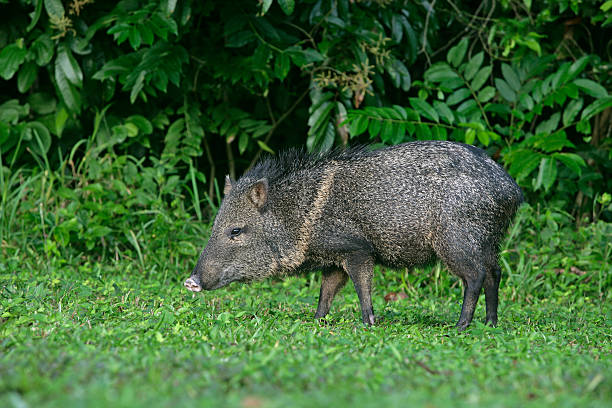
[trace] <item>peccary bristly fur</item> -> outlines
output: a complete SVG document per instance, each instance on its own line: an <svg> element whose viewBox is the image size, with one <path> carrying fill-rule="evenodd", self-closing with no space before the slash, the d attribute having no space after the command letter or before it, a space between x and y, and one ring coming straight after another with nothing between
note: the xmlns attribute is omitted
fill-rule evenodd
<svg viewBox="0 0 612 408"><path fill-rule="evenodd" d="M361 147L309 155L295 149L263 160L237 181L226 179L225 196L214 223L210 238L185 286L192 291L217 289L234 281L245 281L315 269L323 270L319 302L315 318L323 318L329 311L333 298L350 277L358 294L364 323L375 324L370 293L375 262L397 268L427 264L439 258L464 284L464 300L457 327L462 330L470 324L479 294L484 284L486 303L486 321L492 325L497 323L498 290L501 272L498 261L499 246L507 228L523 199L521 190L509 175L480 149L455 142L424 141L408 143L373 151Z"/></svg>

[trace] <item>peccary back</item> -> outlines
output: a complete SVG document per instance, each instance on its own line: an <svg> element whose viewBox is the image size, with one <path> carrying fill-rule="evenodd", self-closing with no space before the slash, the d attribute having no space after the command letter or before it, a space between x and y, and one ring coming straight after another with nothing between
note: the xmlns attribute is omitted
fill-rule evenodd
<svg viewBox="0 0 612 408"><path fill-rule="evenodd" d="M214 224L211 237L186 285L190 290L213 289L235 281L243 281L313 269L323 269L322 287L316 317L321 318L327 314L334 296L350 276L359 295L364 322L374 324L370 293L373 264L378 263L395 267L408 267L426 264L440 258L451 272L461 278L465 286L464 302L458 326L461 330L470 323L481 287L485 287L488 322L495 324L497 320L497 295L501 271L498 262L499 245L523 197L519 188L509 175L480 149L459 143L435 141L409 143L373 151L361 147L335 151L325 154L308 155L300 151L291 151L263 160L236 182L226 181L226 194Z"/></svg>

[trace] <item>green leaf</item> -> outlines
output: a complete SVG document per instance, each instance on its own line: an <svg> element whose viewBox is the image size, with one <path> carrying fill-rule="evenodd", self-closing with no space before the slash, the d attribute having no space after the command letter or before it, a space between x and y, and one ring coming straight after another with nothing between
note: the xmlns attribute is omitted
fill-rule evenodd
<svg viewBox="0 0 612 408"><path fill-rule="evenodd" d="M545 191L548 191L553 184L556 179L557 175L557 163L555 159L551 157L543 157L540 162L539 169L534 188L537 190L542 187L544 187Z"/></svg>
<svg viewBox="0 0 612 408"><path fill-rule="evenodd" d="M65 73L59 63L59 59L56 57L55 68L54 72L56 84L62 99L67 108L71 111L76 112L80 111L80 94L70 82L67 78Z"/></svg>
<svg viewBox="0 0 612 408"><path fill-rule="evenodd" d="M28 96L27 100L30 106L33 111L40 115L47 115L55 112L57 104L56 100L51 94L40 92L36 92L38 93L33 93Z"/></svg>
<svg viewBox="0 0 612 408"><path fill-rule="evenodd" d="M478 71L482 64L484 60L484 54L481 50L481 52L477 53L474 57L470 59L465 68L463 75L466 81L472 80Z"/></svg>
<svg viewBox="0 0 612 408"><path fill-rule="evenodd" d="M541 47L538 41L534 38L528 38L522 43L532 50L535 51L538 56L541 56L542 52L541 51Z"/></svg>
<svg viewBox="0 0 612 408"><path fill-rule="evenodd" d="M548 153L558 151L566 147L570 147L575 148L575 145L571 141L567 139L567 134L563 131L559 131L549 135L543 135L537 136L535 141L533 144L534 147L542 150Z"/></svg>
<svg viewBox="0 0 612 408"><path fill-rule="evenodd" d="M129 32L129 38L128 36L129 42L130 44L133 49L136 50L140 47L142 40L140 33L140 32L136 26L132 26Z"/></svg>
<svg viewBox="0 0 612 408"><path fill-rule="evenodd" d="M332 121L327 121L329 122L323 124L318 131L314 132L310 132L306 141L307 150L311 152L316 150L321 151L327 151L333 146L333 142L335 137L335 129Z"/></svg>
<svg viewBox="0 0 612 408"><path fill-rule="evenodd" d="M249 139L249 135L245 132L244 132L240 134L238 142L238 146L239 152L241 155L245 152L248 145Z"/></svg>
<svg viewBox="0 0 612 408"><path fill-rule="evenodd" d="M315 62L320 62L324 60L324 58L317 50L310 48L303 50L298 46L293 46L286 49L285 51L291 58L294 64L298 66L298 67L302 67L308 64Z"/></svg>
<svg viewBox="0 0 612 408"><path fill-rule="evenodd" d="M446 101L449 106L452 106L457 104L461 102L466 98L471 95L471 93L469 89L465 88L460 88L451 94Z"/></svg>
<svg viewBox="0 0 612 408"><path fill-rule="evenodd" d="M450 80L454 79L459 78L458 74L445 62L441 62L433 65L424 73L424 77L427 81L434 82L441 82L446 80Z"/></svg>
<svg viewBox="0 0 612 408"><path fill-rule="evenodd" d="M431 140L432 136L431 127L427 125L417 125L416 127L416 131L417 139L420 140Z"/></svg>
<svg viewBox="0 0 612 408"><path fill-rule="evenodd" d="M380 137L383 142L387 143L391 142L395 134L396 130L395 130L392 122L388 121L384 121L381 128Z"/></svg>
<svg viewBox="0 0 612 408"><path fill-rule="evenodd" d="M401 80L401 88L405 93L410 89L411 85L411 77L410 73L404 63L397 59L393 62L393 66L400 76Z"/></svg>
<svg viewBox="0 0 612 408"><path fill-rule="evenodd" d="M584 92L591 96L596 98L600 98L607 97L608 93L605 88L601 85L591 80L587 79L577 79L572 82L576 85Z"/></svg>
<svg viewBox="0 0 612 408"><path fill-rule="evenodd" d="M322 124L328 122L329 120L331 110L334 108L334 103L330 101L326 101L316 108L309 117L308 124L313 132L317 130Z"/></svg>
<svg viewBox="0 0 612 408"><path fill-rule="evenodd" d="M586 167L586 163L583 158L576 154L572 153L556 153L551 156L560 161L570 169L576 173L576 174L581 175L582 169L584 167Z"/></svg>
<svg viewBox="0 0 612 408"><path fill-rule="evenodd" d="M30 134L24 139L30 139L29 146L31 150L41 156L45 155L48 151L50 147L51 143L51 136L47 128L41 123L37 121L33 121L26 124L25 129L24 127L23 132Z"/></svg>
<svg viewBox="0 0 612 408"><path fill-rule="evenodd" d="M591 56L587 55L585 55L574 62L570 67L568 73L568 79L573 79L583 71L591 60Z"/></svg>
<svg viewBox="0 0 612 408"><path fill-rule="evenodd" d="M476 101L472 99L468 99L459 105L456 109L456 110L459 115L468 116L472 114L473 112L477 110L477 105Z"/></svg>
<svg viewBox="0 0 612 408"><path fill-rule="evenodd" d="M5 122L14 125L16 125L20 118L29 114L29 105L20 105L18 99L12 99L0 105L0 122Z"/></svg>
<svg viewBox="0 0 612 408"><path fill-rule="evenodd" d="M479 91L478 94L478 98L479 102L484 103L488 102L490 100L494 97L496 92L495 88L491 87L492 86L487 86Z"/></svg>
<svg viewBox="0 0 612 408"><path fill-rule="evenodd" d="M469 128L474 129L478 131L485 131L485 127L482 123L478 122L464 122L466 123L462 123L458 124L458 127L463 128Z"/></svg>
<svg viewBox="0 0 612 408"><path fill-rule="evenodd" d="M421 99L417 98L409 98L409 102L412 108L416 110L420 114L433 121L439 122L439 118L438 114L435 109L425 101Z"/></svg>
<svg viewBox="0 0 612 408"><path fill-rule="evenodd" d="M56 60L56 70L59 66L67 80L72 84L78 87L82 87L83 75L79 65L72 55L71 51L66 47L61 47L58 52Z"/></svg>
<svg viewBox="0 0 612 408"><path fill-rule="evenodd" d="M393 109L397 114L398 115L397 118L403 120L408 120L408 116L406 110L402 107L398 105L393 105Z"/></svg>
<svg viewBox="0 0 612 408"><path fill-rule="evenodd" d="M537 126L535 131L536 135L543 134L547 135L553 133L558 127L561 115L560 112L556 112L547 120L542 122Z"/></svg>
<svg viewBox="0 0 612 408"><path fill-rule="evenodd" d="M43 4L43 0L34 0L36 1L36 5L34 13L31 13L32 19L30 23L26 29L27 32L31 31L36 25L40 17L42 9Z"/></svg>
<svg viewBox="0 0 612 408"><path fill-rule="evenodd" d="M44 34L39 36L38 36L31 46L30 50L34 55L34 59L36 63L40 66L44 66L48 64L51 60L53 56L54 52L54 45L49 35Z"/></svg>
<svg viewBox="0 0 612 408"><path fill-rule="evenodd" d="M46 8L47 13L50 17L54 17L58 18L63 17L65 13L64 8L61 1L59 0L44 0L45 10Z"/></svg>
<svg viewBox="0 0 612 408"><path fill-rule="evenodd" d="M484 146L488 146L490 142L489 133L485 131L477 131L476 134L478 139Z"/></svg>
<svg viewBox="0 0 612 408"><path fill-rule="evenodd" d="M142 70L144 71L140 71L132 87L130 94L130 102L133 104L138 96L138 95L144 86L144 80L146 75L146 71Z"/></svg>
<svg viewBox="0 0 612 408"><path fill-rule="evenodd" d="M18 75L17 83L19 92L23 93L27 92L37 78L37 66L34 62L30 61L23 65L21 69L19 70Z"/></svg>
<svg viewBox="0 0 612 408"><path fill-rule="evenodd" d="M552 76L551 85L552 89L556 91L561 86L566 83L568 79L569 67L569 63L564 63Z"/></svg>
<svg viewBox="0 0 612 408"><path fill-rule="evenodd" d="M391 19L391 29L392 37L391 35L392 40L395 44L399 44L401 42L403 35L403 27L401 19L401 15L394 14Z"/></svg>
<svg viewBox="0 0 612 408"><path fill-rule="evenodd" d="M468 44L468 38L464 37L458 44L450 49L447 55L447 60L452 66L457 67L460 65L464 58L467 50Z"/></svg>
<svg viewBox="0 0 612 408"><path fill-rule="evenodd" d="M385 69L389 75L390 78L393 84L396 88L400 88L404 91L409 91L411 84L411 79L409 71L401 61L396 59L391 63L385 65Z"/></svg>
<svg viewBox="0 0 612 408"><path fill-rule="evenodd" d="M513 152L507 159L510 160L510 167L509 171L512 174L518 182L528 176L540 163L542 156L541 154L528 149L521 149Z"/></svg>
<svg viewBox="0 0 612 408"><path fill-rule="evenodd" d="M533 99L529 94L523 93L519 96L519 107L524 110L528 111L532 111L534 107L534 103Z"/></svg>
<svg viewBox="0 0 612 408"><path fill-rule="evenodd" d="M405 41L408 45L407 50L408 48L407 56L409 64L410 63L414 62L418 53L418 42L417 35L415 31L408 20L405 16L401 16L401 21L404 28L404 31L407 37L405 37Z"/></svg>
<svg viewBox="0 0 612 408"><path fill-rule="evenodd" d="M563 113L563 117L562 121L564 126L568 126L572 123L576 116L582 108L583 104L583 99L576 99L570 101L567 105Z"/></svg>
<svg viewBox="0 0 612 408"><path fill-rule="evenodd" d="M496 78L495 81L496 86L502 97L508 101L513 103L517 101L517 96L515 92L510 87L507 82L502 79Z"/></svg>
<svg viewBox="0 0 612 408"><path fill-rule="evenodd" d="M363 133L367 130L368 126L368 117L365 115L361 115L360 113L360 115L355 118L357 119L353 119L350 125L349 130L349 131L352 137L357 136Z"/></svg>
<svg viewBox="0 0 612 408"><path fill-rule="evenodd" d="M464 135L464 142L469 145L471 145L473 144L475 140L476 132L474 129L467 129L467 130Z"/></svg>
<svg viewBox="0 0 612 408"><path fill-rule="evenodd" d="M55 134L60 138L61 138L65 124L69 116L67 111L63 107L56 112L54 124L55 126Z"/></svg>
<svg viewBox="0 0 612 408"><path fill-rule="evenodd" d="M576 124L576 130L581 133L587 135L591 134L591 126L589 121L585 119L580 121Z"/></svg>
<svg viewBox="0 0 612 408"><path fill-rule="evenodd" d="M274 71L276 75L281 81L285 79L289 72L291 64L289 56L285 53L279 53L276 58L275 61Z"/></svg>
<svg viewBox="0 0 612 408"><path fill-rule="evenodd" d="M584 109L581 116L581 120L587 120L601 112L606 109L612 106L612 96L607 97L599 99L594 102L588 106Z"/></svg>
<svg viewBox="0 0 612 408"><path fill-rule="evenodd" d="M292 14L294 10L295 4L294 0L278 0L278 3L281 8L286 15L290 15Z"/></svg>
<svg viewBox="0 0 612 408"><path fill-rule="evenodd" d="M272 0L263 0L261 4L262 4L261 14L262 16L266 14L271 6L272 4Z"/></svg>
<svg viewBox="0 0 612 408"><path fill-rule="evenodd" d="M474 92L478 91L485 83L489 78L491 74L492 68L491 66L485 66L478 71L471 83L471 87Z"/></svg>
<svg viewBox="0 0 612 408"><path fill-rule="evenodd" d="M503 62L502 67L502 74L505 80L513 91L518 92L521 87L520 81L514 70L507 64Z"/></svg>
<svg viewBox="0 0 612 408"><path fill-rule="evenodd" d="M152 31L149 27L145 25L142 25L138 27L138 29L143 43L150 46L152 45L154 40L154 36Z"/></svg>
<svg viewBox="0 0 612 408"><path fill-rule="evenodd" d="M404 141L406 130L406 124L404 123L400 123L394 130L394 132L391 139L391 143L394 145L400 144Z"/></svg>
<svg viewBox="0 0 612 408"><path fill-rule="evenodd" d="M242 30L244 31L239 31L231 34L226 37L225 46L231 48L238 48L248 44L251 42L256 40L256 36L251 31L247 30Z"/></svg>
<svg viewBox="0 0 612 408"><path fill-rule="evenodd" d="M449 90L448 92L453 91L465 85L465 81L462 78L458 77L457 78L444 81L439 84L440 88L446 92Z"/></svg>
<svg viewBox="0 0 612 408"><path fill-rule="evenodd" d="M368 128L368 132L371 139L372 138L376 137L379 133L382 125L381 120L373 119L375 120L370 120Z"/></svg>
<svg viewBox="0 0 612 408"><path fill-rule="evenodd" d="M93 226L87 229L87 234L88 238L99 238L107 235L112 232L112 229L106 226L100 225L93 225Z"/></svg>
<svg viewBox="0 0 612 408"><path fill-rule="evenodd" d="M9 146L5 146L5 143L9 140L11 127L7 124L4 122L0 121L0 153L7 150L3 150L3 146L4 148L8 150Z"/></svg>
<svg viewBox="0 0 612 408"><path fill-rule="evenodd" d="M448 105L443 102L439 101L435 101L434 100L433 105L436 110L441 118L445 120L448 124L453 124L455 120L454 116Z"/></svg>
<svg viewBox="0 0 612 408"><path fill-rule="evenodd" d="M176 8L177 0L164 0L162 3L162 7L165 12L168 16L172 14Z"/></svg>
<svg viewBox="0 0 612 408"><path fill-rule="evenodd" d="M2 49L0 53L0 76L6 80L10 80L17 71L19 67L25 60L28 51L16 44L10 44Z"/></svg>
<svg viewBox="0 0 612 408"><path fill-rule="evenodd" d="M141 115L132 115L126 119L126 123L131 123L135 125L141 133L147 135L152 134L153 130L153 127L151 123L148 119Z"/></svg>

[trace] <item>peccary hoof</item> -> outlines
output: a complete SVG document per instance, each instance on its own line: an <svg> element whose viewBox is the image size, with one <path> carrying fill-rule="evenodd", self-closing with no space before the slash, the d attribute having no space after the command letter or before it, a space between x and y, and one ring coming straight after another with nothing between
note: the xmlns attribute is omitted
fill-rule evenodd
<svg viewBox="0 0 612 408"><path fill-rule="evenodd" d="M458 332L461 332L465 330L469 326L469 322L465 321L459 321L455 326Z"/></svg>

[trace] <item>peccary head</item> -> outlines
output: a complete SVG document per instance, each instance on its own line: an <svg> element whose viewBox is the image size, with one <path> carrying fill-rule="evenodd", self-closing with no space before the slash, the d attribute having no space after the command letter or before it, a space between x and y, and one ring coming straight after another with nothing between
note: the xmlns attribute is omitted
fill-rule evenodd
<svg viewBox="0 0 612 408"><path fill-rule="evenodd" d="M235 281L248 281L269 276L274 272L276 263L275 251L270 245L269 237L273 235L277 236L282 234L272 212L268 210L269 186L266 178L254 181L242 180L238 183L232 181L226 176L224 192L225 196L214 222L210 238L199 259L190 277L184 283L189 290L198 292L203 289L210 290L219 288Z"/></svg>

